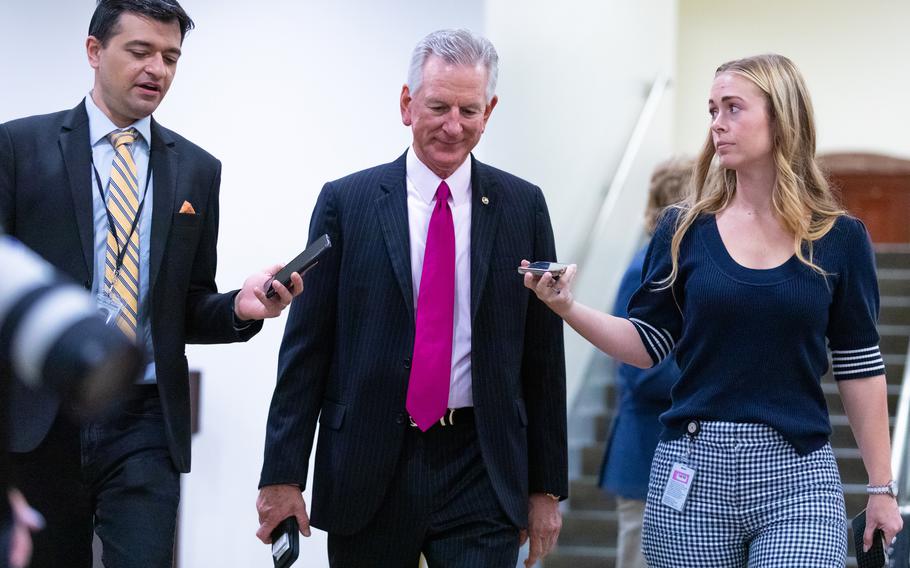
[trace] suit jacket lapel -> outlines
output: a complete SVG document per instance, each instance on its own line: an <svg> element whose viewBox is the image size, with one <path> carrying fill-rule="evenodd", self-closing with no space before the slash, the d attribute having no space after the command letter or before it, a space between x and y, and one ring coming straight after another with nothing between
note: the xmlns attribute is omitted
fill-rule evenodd
<svg viewBox="0 0 910 568"><path fill-rule="evenodd" d="M477 161L472 154L472 176L471 247L471 317L472 323L476 315L479 303L489 270L491 254L502 207L498 202L497 183L485 165Z"/></svg>
<svg viewBox="0 0 910 568"><path fill-rule="evenodd" d="M173 147L175 143L170 134L153 119L151 126L151 134L152 138L150 159L153 178L153 203L150 254L150 275L149 286L150 290L154 290L156 279L163 259L165 248L175 209L176 185L178 172L177 159L177 154Z"/></svg>
<svg viewBox="0 0 910 568"><path fill-rule="evenodd" d="M380 184L380 194L376 201L376 205L383 236L393 269L398 281L412 321L415 317L410 259L405 158L407 153L388 166Z"/></svg>
<svg viewBox="0 0 910 568"><path fill-rule="evenodd" d="M93 207L91 164L92 156L88 117L83 101L68 114L64 121L58 141L65 165L74 206L74 212L88 277L92 279L94 264Z"/></svg>

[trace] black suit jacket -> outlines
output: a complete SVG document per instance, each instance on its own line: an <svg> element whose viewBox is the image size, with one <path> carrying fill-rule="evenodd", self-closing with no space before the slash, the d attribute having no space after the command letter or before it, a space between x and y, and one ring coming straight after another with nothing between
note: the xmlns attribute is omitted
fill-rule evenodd
<svg viewBox="0 0 910 568"><path fill-rule="evenodd" d="M218 210L221 164L212 155L152 120L151 163L154 187L151 230L149 287L150 317L157 376L172 459L178 471L187 472L190 467L190 409L185 343L222 343L250 339L261 327L261 321L239 332L234 329L233 298L236 292L218 294L215 282ZM83 101L72 110L12 121L0 126L0 225L67 275L91 289L94 272L91 157L88 118ZM11 450L18 452L32 451L44 438L59 411L59 400L50 392L29 390L14 382ZM178 214L183 201L190 201L197 215Z"/></svg>
<svg viewBox="0 0 910 568"><path fill-rule="evenodd" d="M280 353L278 379L270 410L261 485L285 483L306 484L308 463L318 417L321 425L316 456L311 517L314 526L339 534L352 534L370 522L380 504L393 475L409 420L404 408L415 332L406 194L405 155L395 161L324 185L311 219L310 240L328 232L334 244L330 252L308 275L305 290L291 308ZM526 527L529 491L567 495L566 397L562 322L526 289L516 269L521 259L555 260L555 248L548 212L540 189L514 176L472 159L471 282L472 345L472 386L477 433L484 461L501 505L516 526Z"/></svg>

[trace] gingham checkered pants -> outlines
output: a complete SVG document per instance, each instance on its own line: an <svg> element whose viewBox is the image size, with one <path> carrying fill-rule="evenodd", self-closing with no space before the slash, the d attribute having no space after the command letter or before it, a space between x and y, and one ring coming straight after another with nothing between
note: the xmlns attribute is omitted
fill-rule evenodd
<svg viewBox="0 0 910 568"><path fill-rule="evenodd" d="M801 456L773 429L765 425L721 422L703 422L698 436L659 443L652 465L643 529L643 549L650 568L829 568L844 568L847 549L845 509L841 481L830 443L806 456ZM683 462L697 470L683 511L679 512L660 502L673 464Z"/></svg>

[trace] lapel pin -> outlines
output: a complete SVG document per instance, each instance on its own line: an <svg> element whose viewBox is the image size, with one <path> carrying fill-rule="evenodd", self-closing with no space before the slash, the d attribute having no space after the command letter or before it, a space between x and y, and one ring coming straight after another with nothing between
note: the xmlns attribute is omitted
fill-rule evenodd
<svg viewBox="0 0 910 568"><path fill-rule="evenodd" d="M487 196L482 196L481 199L482 204L485 205L489 205L490 200L489 199Z"/></svg>

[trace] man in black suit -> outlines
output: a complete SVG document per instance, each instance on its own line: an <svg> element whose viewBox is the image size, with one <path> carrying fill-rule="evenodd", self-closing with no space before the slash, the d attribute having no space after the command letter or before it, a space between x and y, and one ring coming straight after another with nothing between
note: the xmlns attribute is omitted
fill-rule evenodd
<svg viewBox="0 0 910 568"><path fill-rule="evenodd" d="M477 161L471 155L496 104L497 54L489 41L463 30L430 33L416 48L400 99L402 122L412 128L413 144L398 160L325 184L311 219L310 240L328 232L335 246L307 279L307 294L291 309L280 353L278 381L271 405L258 503L260 526L257 536L266 543L278 521L294 514L307 536L310 523L302 496L318 416L320 425L313 486L312 525L328 531L328 553L332 567L415 567L422 552L431 566L514 567L520 541L531 536L530 563L548 554L562 525L557 502L567 494L566 396L562 325L525 291L517 269L522 259L555 260L554 239L542 191L530 183Z"/></svg>
<svg viewBox="0 0 910 568"><path fill-rule="evenodd" d="M13 481L47 520L47 529L36 535L33 567L91 567L92 528L103 542L106 567L171 567L179 489L179 473L190 469L190 402L185 344L245 341L257 333L264 318L277 316L294 295L277 283L278 296L267 300L261 288L279 265L249 277L240 290L219 294L215 284L220 164L213 156L150 118L173 80L185 34L194 24L175 0L100 0L90 23L86 49L95 77L91 94L72 110L0 124L0 222L10 233L95 294L100 307L117 316L111 321L148 350L149 362L142 383L136 385L122 409L109 418L82 425L70 421L55 394L13 384L11 434ZM302 279L293 276L294 293L302 291Z"/></svg>

